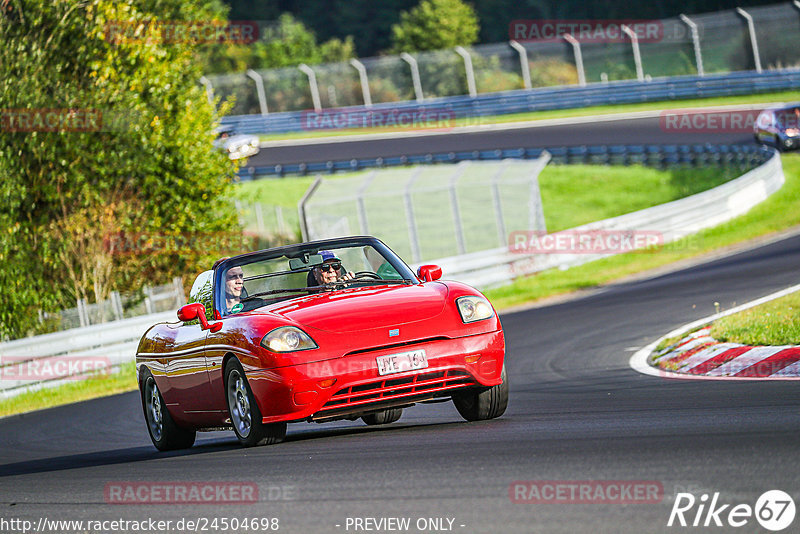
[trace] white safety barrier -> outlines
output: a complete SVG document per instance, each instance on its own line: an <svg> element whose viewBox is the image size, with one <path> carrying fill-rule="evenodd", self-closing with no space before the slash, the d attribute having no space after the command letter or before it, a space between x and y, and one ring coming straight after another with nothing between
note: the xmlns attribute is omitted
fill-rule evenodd
<svg viewBox="0 0 800 534"><path fill-rule="evenodd" d="M61 384L67 381L81 379L95 373L108 373L123 364L133 361L140 338L149 327L160 322L176 322L177 318L175 310L137 317L6 342L0 344L0 397L9 397L28 390Z"/></svg>
<svg viewBox="0 0 800 534"><path fill-rule="evenodd" d="M777 150L768 161L738 178L710 190L668 203L547 235L522 232L510 235L510 246L426 262L442 266L443 278L458 280L480 288L488 288L510 283L518 277L553 268L568 268L618 253L629 251L642 246L627 247L630 243L642 245L670 243L707 228L718 225L745 213L779 189L785 181L779 154ZM575 241L586 238L583 243L592 246L595 240L601 244L605 238L620 247L619 251L605 250L601 253L586 253L584 248L579 252L561 253L563 244L572 245L574 250L582 247Z"/></svg>

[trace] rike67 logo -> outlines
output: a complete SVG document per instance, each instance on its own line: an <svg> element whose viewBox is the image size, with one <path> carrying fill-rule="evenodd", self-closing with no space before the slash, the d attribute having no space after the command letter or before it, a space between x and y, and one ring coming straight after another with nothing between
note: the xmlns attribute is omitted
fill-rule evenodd
<svg viewBox="0 0 800 534"><path fill-rule="evenodd" d="M744 503L733 505L728 503L724 504L719 501L720 493L716 491L709 502L709 494L702 494L698 500L692 493L678 493L675 500L666 526L697 527L721 527L725 526L737 528L752 524L753 517L764 528L771 531L780 531L786 529L794 520L796 511L794 502L791 496L780 490L771 490L762 494L757 500L754 507Z"/></svg>

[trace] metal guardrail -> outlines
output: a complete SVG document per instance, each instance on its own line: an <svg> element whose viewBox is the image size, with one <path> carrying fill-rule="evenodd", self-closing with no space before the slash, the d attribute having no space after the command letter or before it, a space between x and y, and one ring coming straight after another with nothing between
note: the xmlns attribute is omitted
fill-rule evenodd
<svg viewBox="0 0 800 534"><path fill-rule="evenodd" d="M670 243L707 228L715 226L745 213L780 188L785 181L779 153L773 149L762 149L766 156L763 163L740 177L710 190L681 199L635 212L551 234L556 239L560 236L570 237L578 233L588 234L604 231L657 234L662 243ZM579 253L568 254L556 253L529 254L522 248L516 252L511 244L506 247L427 262L436 264L443 268L443 278L456 279L480 288L487 288L509 283L518 277L553 268L568 268L612 255Z"/></svg>
<svg viewBox="0 0 800 534"><path fill-rule="evenodd" d="M67 381L79 379L93 373L107 373L123 364L133 360L140 339L144 332L155 323L168 321L173 322L177 320L175 311L168 311L58 332L6 342L0 344L0 397L9 397L31 389L62 384Z"/></svg>
<svg viewBox="0 0 800 534"><path fill-rule="evenodd" d="M565 146L482 150L402 155L398 156L341 160L323 162L253 167L239 172L243 180L272 176L301 175L355 171L365 169L433 163L456 163L464 161L493 161L507 159L538 159L545 150L551 154L553 164L578 164L582 163L627 165L637 163L648 166L663 168L673 165L707 166L727 162L758 165L766 159L764 148L756 145L729 145L695 144L691 145L587 145L569 147Z"/></svg>
<svg viewBox="0 0 800 534"><path fill-rule="evenodd" d="M634 103L753 94L782 90L800 89L800 68L760 72L747 71L701 76L696 75L655 78L649 81L629 80L591 83L584 86L569 86L527 89L469 96L458 96L427 99L421 102L413 101L374 104L370 107L356 106L322 110L321 113L361 116L371 113L413 112L448 113L454 119L550 110L577 108L601 105ZM294 111L257 115L238 115L224 117L221 122L234 127L238 132L254 134L276 134L311 130L308 117L313 111Z"/></svg>

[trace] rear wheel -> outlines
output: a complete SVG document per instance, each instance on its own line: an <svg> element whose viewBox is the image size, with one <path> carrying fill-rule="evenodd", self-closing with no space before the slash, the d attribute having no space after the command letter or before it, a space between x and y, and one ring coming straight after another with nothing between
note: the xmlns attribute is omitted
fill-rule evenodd
<svg viewBox="0 0 800 534"><path fill-rule="evenodd" d="M183 449L191 447L194 443L196 436L196 431L183 429L177 426L171 416L164 402L154 378L149 370L145 369L143 378L142 399L144 415L150 437L156 448L161 451Z"/></svg>
<svg viewBox="0 0 800 534"><path fill-rule="evenodd" d="M403 410L402 408L394 408L371 414L366 415L362 417L363 422L371 426L388 424L399 420L402 414Z"/></svg>
<svg viewBox="0 0 800 534"><path fill-rule="evenodd" d="M245 446L265 445L278 443L284 439L287 426L285 422L268 424L263 423L261 414L246 378L240 362L232 357L225 366L225 384L227 404L234 431L241 444Z"/></svg>
<svg viewBox="0 0 800 534"><path fill-rule="evenodd" d="M484 389L473 389L455 394L453 397L453 401L457 410L463 418L469 421L474 421L492 419L500 416L505 412L508 402L508 388L507 377L505 366L503 366L501 377L503 383Z"/></svg>

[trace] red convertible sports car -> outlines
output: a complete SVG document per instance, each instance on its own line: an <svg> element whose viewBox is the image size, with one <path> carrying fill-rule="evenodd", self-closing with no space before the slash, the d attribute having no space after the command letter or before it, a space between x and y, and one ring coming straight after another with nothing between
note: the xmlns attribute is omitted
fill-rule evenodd
<svg viewBox="0 0 800 534"><path fill-rule="evenodd" d="M276 443L285 438L287 423L361 419L370 426L398 421L404 408L419 403L452 400L460 414L469 421L497 418L507 409L508 388L504 363L505 345L501 324L490 302L475 289L455 281L440 281L441 269L433 265L422 265L416 274L381 241L373 237L348 237L274 248L224 259L198 277L191 290L191 302L178 311L179 322L156 324L140 340L136 358L137 373L146 423L154 445L161 450L191 447L197 431L231 429L244 446Z"/></svg>

